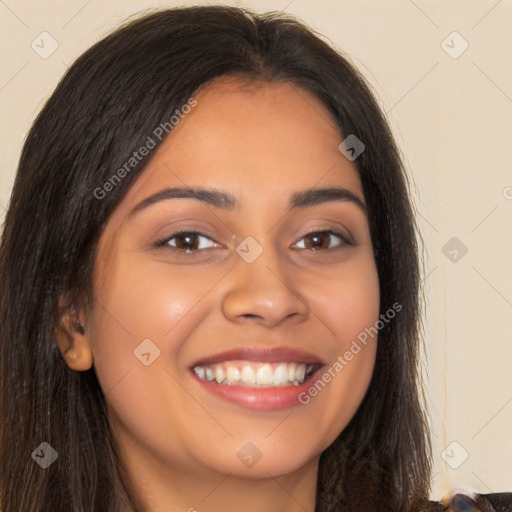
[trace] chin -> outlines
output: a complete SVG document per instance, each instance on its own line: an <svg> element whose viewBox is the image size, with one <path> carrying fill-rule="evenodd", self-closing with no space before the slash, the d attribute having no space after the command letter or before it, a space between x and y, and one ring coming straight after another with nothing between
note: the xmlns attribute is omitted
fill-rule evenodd
<svg viewBox="0 0 512 512"><path fill-rule="evenodd" d="M226 450L221 453L210 453L207 458L203 456L203 463L216 472L246 478L264 479L293 473L318 460L320 456L312 447L308 449L304 446L298 450L297 443L291 443L277 447L275 443L261 441L238 443L232 442L230 447L226 446Z"/></svg>

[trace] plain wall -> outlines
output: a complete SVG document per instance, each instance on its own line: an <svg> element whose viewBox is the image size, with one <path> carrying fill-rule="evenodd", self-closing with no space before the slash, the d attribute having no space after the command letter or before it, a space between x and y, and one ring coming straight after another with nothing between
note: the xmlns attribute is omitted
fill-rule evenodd
<svg viewBox="0 0 512 512"><path fill-rule="evenodd" d="M437 499L445 492L455 489L483 492L512 491L512 348L510 336L512 303L512 1L339 0L335 1L257 0L224 3L252 8L257 11L283 10L304 20L347 54L372 85L396 135L410 175L425 254L424 282L427 296L424 366L432 429L434 469L432 497ZM0 83L1 132L0 215L5 213L23 140L31 124L67 68L85 50L131 15L146 9L186 5L182 1L37 1L7 0L0 3L1 62ZM59 46L48 58L42 58L30 45L38 45L40 52L51 50L52 41L41 32L48 32Z"/></svg>

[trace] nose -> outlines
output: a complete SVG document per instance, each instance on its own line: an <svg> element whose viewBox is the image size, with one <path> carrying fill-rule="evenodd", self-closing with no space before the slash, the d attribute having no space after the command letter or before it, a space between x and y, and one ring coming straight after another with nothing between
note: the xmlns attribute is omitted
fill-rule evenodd
<svg viewBox="0 0 512 512"><path fill-rule="evenodd" d="M230 320L237 323L252 323L271 328L285 322L299 323L307 318L309 310L306 301L294 287L294 280L290 278L290 272L283 272L284 263L281 263L269 253L273 252L266 248L256 261L247 263L241 259L231 273L231 283L223 299L222 309L225 316Z"/></svg>

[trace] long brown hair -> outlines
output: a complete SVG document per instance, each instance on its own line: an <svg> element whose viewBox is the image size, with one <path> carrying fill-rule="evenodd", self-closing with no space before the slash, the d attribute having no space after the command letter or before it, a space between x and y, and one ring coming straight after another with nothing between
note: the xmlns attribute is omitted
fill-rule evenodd
<svg viewBox="0 0 512 512"><path fill-rule="evenodd" d="M200 88L224 74L252 79L289 82L316 95L334 117L343 136L354 134L366 147L355 163L363 186L380 285L381 314L398 302L403 310L380 331L375 370L367 393L352 421L320 458L316 512L349 511L412 511L428 495L430 471L430 446L418 380L421 296L415 222L405 173L388 125L367 84L350 63L301 22L283 13L258 14L234 7L209 6L171 9L153 13L127 24L90 48L72 65L37 118L24 145L3 230L0 252L0 462L0 501L3 511L133 512L137 509L118 461L114 440L107 420L105 400L93 369L79 373L68 368L55 343L55 329L60 314L59 297L67 296L69 308L93 308L92 275L98 241L105 223L152 156L147 154L108 194L100 198L96 192L161 123L165 122ZM30 455L44 441L57 451L58 459L45 470Z"/></svg>

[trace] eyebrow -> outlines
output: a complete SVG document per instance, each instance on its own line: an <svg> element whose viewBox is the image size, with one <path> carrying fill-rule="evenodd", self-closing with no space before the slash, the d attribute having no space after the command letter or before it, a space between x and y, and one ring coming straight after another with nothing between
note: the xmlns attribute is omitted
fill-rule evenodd
<svg viewBox="0 0 512 512"><path fill-rule="evenodd" d="M175 188L166 188L148 197L136 205L130 214L130 217L152 205L166 200L188 198L197 200L223 210L232 211L239 208L239 203L235 196L229 193L213 189L197 187L192 188L186 187L179 187ZM329 202L334 201L350 202L358 206L365 213L367 209L366 204L350 190L338 187L329 187L331 188L312 189L293 193L290 202L289 209L304 208Z"/></svg>

